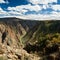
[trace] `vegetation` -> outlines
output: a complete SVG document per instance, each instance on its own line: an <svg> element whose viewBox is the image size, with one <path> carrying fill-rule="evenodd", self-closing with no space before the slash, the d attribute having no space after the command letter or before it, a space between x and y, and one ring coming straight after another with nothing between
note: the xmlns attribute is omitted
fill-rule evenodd
<svg viewBox="0 0 60 60"><path fill-rule="evenodd" d="M3 57L0 57L0 60L3 60Z"/></svg>
<svg viewBox="0 0 60 60"><path fill-rule="evenodd" d="M6 19L8 18L0 20L0 40L3 40L0 45L1 45L0 48L0 56L2 55L4 57L0 57L0 59L1 60L13 59L13 60L17 59L15 60L21 60L19 59L24 60L60 60L60 21L56 20L58 21L54 20L56 21L36 21L22 20L18 19L18 22L17 19L13 18L14 19L10 18ZM5 34L7 30L8 34L7 35ZM6 58L5 56L6 54ZM55 58L57 59L54 59Z"/></svg>
<svg viewBox="0 0 60 60"><path fill-rule="evenodd" d="M48 51L49 54L51 54L51 52L50 51L52 50L52 52L56 52L57 51L57 49L60 50L58 49L60 45L60 21L40 21L39 24L36 25L22 39L24 41L24 44L27 44L25 45L24 49L27 50L30 53L32 51L34 53L35 51L40 52L41 51L43 52L44 55L46 51ZM44 51L44 49L46 50ZM54 51L54 49L56 50ZM48 50L47 50L48 49ZM30 51L29 50L30 50ZM48 50L49 50L49 51ZM49 52L50 52L50 53Z"/></svg>

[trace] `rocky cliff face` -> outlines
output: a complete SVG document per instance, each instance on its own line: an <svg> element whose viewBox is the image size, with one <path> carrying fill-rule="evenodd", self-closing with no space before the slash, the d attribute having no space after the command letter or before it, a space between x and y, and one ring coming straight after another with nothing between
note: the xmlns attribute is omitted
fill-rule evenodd
<svg viewBox="0 0 60 60"><path fill-rule="evenodd" d="M16 18L0 18L0 60L50 60L48 59L52 60L56 59L54 60L60 60L60 56L59 58L60 54L60 21L38 21L24 20Z"/></svg>
<svg viewBox="0 0 60 60"><path fill-rule="evenodd" d="M22 42L21 37L22 39L24 35L25 36L26 33L34 26L39 22L36 22L34 20L32 24L32 21L23 21L25 20L14 18L1 18L0 21L0 60L10 60L8 59L15 60L23 60L28 59L33 60L34 59L35 60L35 57L32 55L28 53L26 53L28 52L23 49L24 44L22 44ZM38 57L37 58L38 60Z"/></svg>
<svg viewBox="0 0 60 60"><path fill-rule="evenodd" d="M33 25L34 26L39 22L33 21L28 21L24 20L26 21L15 18L4 18L6 19L2 18L4 19L0 19L0 37L1 41L0 39L1 43L7 43L7 45L19 47L17 46L20 44L22 36L23 37L32 27L33 29ZM33 23L32 24L32 22L33 22Z"/></svg>

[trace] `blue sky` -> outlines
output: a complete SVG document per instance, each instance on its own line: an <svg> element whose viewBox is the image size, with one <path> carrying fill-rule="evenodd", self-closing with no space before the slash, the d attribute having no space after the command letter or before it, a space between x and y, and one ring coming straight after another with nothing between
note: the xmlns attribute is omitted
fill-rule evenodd
<svg viewBox="0 0 60 60"><path fill-rule="evenodd" d="M16 17L26 19L32 19L37 20L35 19L41 20L48 19L46 20L51 19L59 19L60 17L60 0L0 0L0 18L7 17Z"/></svg>

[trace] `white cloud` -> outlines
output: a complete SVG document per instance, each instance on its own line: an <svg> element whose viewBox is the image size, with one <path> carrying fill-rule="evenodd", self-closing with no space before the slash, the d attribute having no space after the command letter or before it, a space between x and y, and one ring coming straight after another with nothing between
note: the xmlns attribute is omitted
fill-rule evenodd
<svg viewBox="0 0 60 60"><path fill-rule="evenodd" d="M0 0L0 3L9 3L8 0L4 1L5 0Z"/></svg>
<svg viewBox="0 0 60 60"><path fill-rule="evenodd" d="M12 11L7 12L5 11L1 8L0 9L0 18L2 14L3 17L17 17L18 18L25 19L30 20L28 19L35 20L55 20L53 19L58 20L60 19L60 12L52 11L51 14L44 14L46 15L42 14L37 13L39 14L31 14L25 15L21 13L18 11L13 11L13 9L8 8ZM18 16L16 16L17 13ZM15 10L15 9L14 8L14 10Z"/></svg>
<svg viewBox="0 0 60 60"><path fill-rule="evenodd" d="M8 9L10 13L15 13L22 14L23 12L23 14L28 11L19 6L15 6L17 7L8 7L7 11Z"/></svg>
<svg viewBox="0 0 60 60"><path fill-rule="evenodd" d="M45 15L41 14L34 14L26 15L22 15L22 17L25 17L21 19L25 19L30 20L28 19L33 20L60 20L60 13L55 12L51 12L53 13L49 15L50 14ZM17 17L20 18L20 17L21 16Z"/></svg>
<svg viewBox="0 0 60 60"><path fill-rule="evenodd" d="M0 3L5 3L5 1L4 0L0 0Z"/></svg>
<svg viewBox="0 0 60 60"><path fill-rule="evenodd" d="M10 16L11 17L12 16L16 17L15 16L19 18L26 19L40 20L45 20L56 19L60 19L60 12L58 12L56 11L59 10L60 11L60 5L51 5L50 3L50 5L47 3L57 2L57 0L29 0L30 4L31 3L35 5L28 4L26 5L22 5L14 7L9 7L6 9L10 11L4 11L1 7L0 10L0 18L1 16L1 15L7 17L5 16L9 17ZM45 9L50 8L54 10L54 11L51 12L51 14L41 14L37 12L43 11L41 10L43 9L47 10ZM26 16L25 13L30 11L34 11L38 13L39 14L32 14L34 13L29 14L29 12ZM38 4L44 4L42 6ZM5 1L5 3L6 3L6 2ZM47 12L47 11L46 10L46 12Z"/></svg>
<svg viewBox="0 0 60 60"><path fill-rule="evenodd" d="M29 5L24 5L13 7L8 7L8 10L18 11L22 13L23 12L24 13L29 11L27 10L32 11L33 11L37 12L41 10L43 8L41 6L37 5L32 6L31 4L27 4Z"/></svg>
<svg viewBox="0 0 60 60"><path fill-rule="evenodd" d="M0 14L5 14L7 12L5 11L4 11L1 7L0 10Z"/></svg>
<svg viewBox="0 0 60 60"><path fill-rule="evenodd" d="M60 13L54 14L54 13L50 15L48 15L36 14L24 15L19 16L11 15L5 15L2 17L16 17L21 19L32 20L60 20Z"/></svg>
<svg viewBox="0 0 60 60"><path fill-rule="evenodd" d="M60 5L52 5L51 8L56 11L59 10L60 12Z"/></svg>
<svg viewBox="0 0 60 60"><path fill-rule="evenodd" d="M43 9L45 9L49 8L49 7L48 3L47 5L43 5Z"/></svg>
<svg viewBox="0 0 60 60"><path fill-rule="evenodd" d="M33 4L44 4L53 3L53 2L57 3L57 0L29 0L28 2L32 3Z"/></svg>
<svg viewBox="0 0 60 60"><path fill-rule="evenodd" d="M0 18L3 18L5 16L6 17L11 15L7 13L9 12L4 11L0 6Z"/></svg>

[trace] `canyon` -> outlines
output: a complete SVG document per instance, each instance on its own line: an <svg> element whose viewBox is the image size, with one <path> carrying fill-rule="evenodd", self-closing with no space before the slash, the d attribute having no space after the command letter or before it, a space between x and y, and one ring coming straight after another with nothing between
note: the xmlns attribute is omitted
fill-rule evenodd
<svg viewBox="0 0 60 60"><path fill-rule="evenodd" d="M50 60L48 59L52 60L56 59L54 60L60 60L60 56L59 58L60 54L60 21L58 20L46 20L42 21L36 20L37 21L33 20L26 20L13 17L12 18L8 17L10 18L0 18L0 60Z"/></svg>

